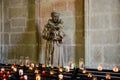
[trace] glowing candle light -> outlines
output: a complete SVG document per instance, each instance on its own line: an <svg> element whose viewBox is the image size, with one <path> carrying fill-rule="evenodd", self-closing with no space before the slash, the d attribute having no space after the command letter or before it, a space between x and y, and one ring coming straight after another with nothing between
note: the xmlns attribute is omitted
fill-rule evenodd
<svg viewBox="0 0 120 80"><path fill-rule="evenodd" d="M88 77L92 78L90 77L92 77L92 73L88 73Z"/></svg>
<svg viewBox="0 0 120 80"><path fill-rule="evenodd" d="M31 66L30 65L29 70L33 70L33 67Z"/></svg>
<svg viewBox="0 0 120 80"><path fill-rule="evenodd" d="M59 68L59 71L62 72L64 70L61 68Z"/></svg>
<svg viewBox="0 0 120 80"><path fill-rule="evenodd" d="M63 75L61 74L58 75L59 79L60 80L62 80L63 79Z"/></svg>
<svg viewBox="0 0 120 80"><path fill-rule="evenodd" d="M45 74L47 72L43 71L42 70L42 74Z"/></svg>
<svg viewBox="0 0 120 80"><path fill-rule="evenodd" d="M54 66L52 65L49 67L54 68Z"/></svg>
<svg viewBox="0 0 120 80"><path fill-rule="evenodd" d="M24 75L24 80L28 80L28 76L26 75Z"/></svg>
<svg viewBox="0 0 120 80"><path fill-rule="evenodd" d="M42 68L45 68L46 67L45 64L42 64Z"/></svg>
<svg viewBox="0 0 120 80"><path fill-rule="evenodd" d="M38 74L39 72L40 71L36 69L34 73Z"/></svg>
<svg viewBox="0 0 120 80"><path fill-rule="evenodd" d="M16 72L17 70L17 68L13 68L13 71Z"/></svg>
<svg viewBox="0 0 120 80"><path fill-rule="evenodd" d="M75 65L73 61L70 61L69 64L70 69L74 69L75 67Z"/></svg>
<svg viewBox="0 0 120 80"><path fill-rule="evenodd" d="M23 75L23 69L20 69L19 71L19 75Z"/></svg>
<svg viewBox="0 0 120 80"><path fill-rule="evenodd" d="M82 73L85 74L87 72L85 68L83 71L82 69Z"/></svg>
<svg viewBox="0 0 120 80"><path fill-rule="evenodd" d="M10 75L10 71L7 71L6 74L9 75Z"/></svg>
<svg viewBox="0 0 120 80"><path fill-rule="evenodd" d="M16 66L15 62L13 65L14 66Z"/></svg>
<svg viewBox="0 0 120 80"><path fill-rule="evenodd" d="M11 69L15 68L12 64Z"/></svg>
<svg viewBox="0 0 120 80"><path fill-rule="evenodd" d="M5 78L7 77L4 73L3 78L3 79L7 79Z"/></svg>
<svg viewBox="0 0 120 80"><path fill-rule="evenodd" d="M1 71L4 72L6 70L3 68L1 68Z"/></svg>
<svg viewBox="0 0 120 80"><path fill-rule="evenodd" d="M36 74L36 80L41 80L41 78L40 74Z"/></svg>
<svg viewBox="0 0 120 80"><path fill-rule="evenodd" d="M67 65L65 69L67 73L68 72L70 71L70 67L68 66Z"/></svg>
<svg viewBox="0 0 120 80"><path fill-rule="evenodd" d="M118 72L119 70L120 69L116 66L113 67L113 72Z"/></svg>
<svg viewBox="0 0 120 80"><path fill-rule="evenodd" d="M31 67L34 67L34 63L31 63Z"/></svg>
<svg viewBox="0 0 120 80"><path fill-rule="evenodd" d="M97 69L99 70L97 71L102 71L102 66L100 64Z"/></svg>
<svg viewBox="0 0 120 80"><path fill-rule="evenodd" d="M39 67L39 64L36 64L36 67Z"/></svg>
<svg viewBox="0 0 120 80"><path fill-rule="evenodd" d="M111 78L110 74L106 74L105 78L106 76L106 79L111 79Z"/></svg>
<svg viewBox="0 0 120 80"><path fill-rule="evenodd" d="M54 71L50 71L50 74L53 75L54 73Z"/></svg>
<svg viewBox="0 0 120 80"><path fill-rule="evenodd" d="M12 75L8 75L9 79L11 76Z"/></svg>
<svg viewBox="0 0 120 80"><path fill-rule="evenodd" d="M93 80L97 80L97 77L93 77Z"/></svg>

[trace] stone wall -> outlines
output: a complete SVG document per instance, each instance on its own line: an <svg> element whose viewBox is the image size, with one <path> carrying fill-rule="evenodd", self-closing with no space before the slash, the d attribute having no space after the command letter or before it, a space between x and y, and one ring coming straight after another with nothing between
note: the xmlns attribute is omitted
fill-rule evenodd
<svg viewBox="0 0 120 80"><path fill-rule="evenodd" d="M2 1L0 1L0 53L3 51L2 50L1 46L1 42L2 36L1 38L2 32ZM0 59L1 57L1 53L0 55Z"/></svg>
<svg viewBox="0 0 120 80"><path fill-rule="evenodd" d="M83 14L84 10L83 5L84 7L83 2L85 0L36 0L36 23L38 27L39 37L39 50L40 62L43 63L44 63L44 58L43 60L44 56L45 52L44 53L45 49L45 41L41 38L41 34L45 24L47 23L47 21L50 17L51 12L55 10L56 11L60 13L60 16L64 22L64 29L66 36L65 36L63 44L64 50L65 63L66 63L67 65L70 60L77 62L75 63L78 63L80 57L84 57L84 30L83 23L84 25Z"/></svg>
<svg viewBox="0 0 120 80"><path fill-rule="evenodd" d="M35 1L33 0L3 0L4 2L4 26L2 32L3 30L2 36L3 34L2 43L3 44L2 47L3 50L2 55L3 53L2 57L4 58L4 61L12 63L16 61L15 60L19 59L21 55L22 56L26 57L28 56L32 62L36 62L37 60L37 52L36 48L37 44L36 35L35 16L35 10L34 12Z"/></svg>
<svg viewBox="0 0 120 80"><path fill-rule="evenodd" d="M0 12L0 46L1 49L0 50L2 57L3 60L8 63L12 63L16 61L15 60L19 59L20 56L25 56L23 57L29 56L32 61L34 62L38 61L38 57L40 62L44 62L43 59L45 46L45 42L42 38L41 40L41 33L45 24L47 23L47 21L50 17L50 13L54 10L59 11L64 22L64 28L66 35L66 36L64 39L64 49L65 57L67 57L65 61L67 63L71 60L75 61L77 64L80 57L84 57L84 36L83 13L83 2L84 0L40 0L0 0L0 1L4 1L3 4L3 12ZM0 2L0 11L2 7ZM1 23L2 19L3 20L2 24L4 25L1 25ZM1 13L3 13L3 17L2 15L1 17ZM37 42L38 44L39 47L37 47ZM35 21L35 17L36 19L36 24ZM38 56L39 54L39 58Z"/></svg>
<svg viewBox="0 0 120 80"><path fill-rule="evenodd" d="M120 66L120 55L119 57L120 49L120 0L89 0L85 0L85 34L86 32L85 38L85 42L86 48L85 46L86 58L85 56L86 62L86 66L90 68L97 68L98 65L102 65L104 69L112 69L113 66L116 65Z"/></svg>

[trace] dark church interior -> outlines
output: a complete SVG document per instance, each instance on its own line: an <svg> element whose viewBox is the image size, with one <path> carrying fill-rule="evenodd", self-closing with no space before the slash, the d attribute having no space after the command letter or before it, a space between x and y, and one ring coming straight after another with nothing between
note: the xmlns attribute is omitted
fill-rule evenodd
<svg viewBox="0 0 120 80"><path fill-rule="evenodd" d="M0 80L120 80L120 0L0 0Z"/></svg>

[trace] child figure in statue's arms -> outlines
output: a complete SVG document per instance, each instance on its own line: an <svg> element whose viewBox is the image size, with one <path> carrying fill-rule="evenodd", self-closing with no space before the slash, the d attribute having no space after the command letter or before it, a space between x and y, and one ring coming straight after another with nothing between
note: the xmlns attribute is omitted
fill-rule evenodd
<svg viewBox="0 0 120 80"><path fill-rule="evenodd" d="M45 27L47 29L45 30L47 34L42 36L44 37L43 38L48 40L59 41L59 43L61 43L63 38L64 34L62 30L63 28L63 24L62 26L63 23L61 19L60 20L58 14L55 15L55 13L54 13L54 17L51 13L52 19L49 19L48 22Z"/></svg>

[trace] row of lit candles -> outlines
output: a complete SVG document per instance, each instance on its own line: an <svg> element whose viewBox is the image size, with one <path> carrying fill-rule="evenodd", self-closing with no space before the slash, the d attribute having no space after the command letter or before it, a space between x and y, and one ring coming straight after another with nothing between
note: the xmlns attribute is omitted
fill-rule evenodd
<svg viewBox="0 0 120 80"><path fill-rule="evenodd" d="M94 77L93 76L92 73L89 72L88 75L89 78L92 78L93 77L93 80L97 80L97 77ZM113 72L118 72L119 70L120 69L116 66L113 67ZM108 72L105 76L106 79L111 79L111 76ZM102 69L103 69L101 65L100 65L97 67L98 71L102 71ZM82 73L84 74L88 71L85 69L86 68L82 69Z"/></svg>
<svg viewBox="0 0 120 80"><path fill-rule="evenodd" d="M112 72L118 72L119 70L118 66L114 66L112 70L114 71ZM102 66L100 64L97 69L99 70L97 71L102 71Z"/></svg>
<svg viewBox="0 0 120 80"><path fill-rule="evenodd" d="M11 74L10 71L8 71L6 72L5 69L6 68L1 68L0 74L1 73L3 75L3 79L6 80L6 76L7 77L8 74L9 76ZM23 69L19 69L19 72L18 70L20 77L21 75L20 80L28 80L28 76L26 75L24 75L24 73ZM36 80L41 80L41 77L39 73L39 69L38 71L36 68L34 73L36 74ZM14 66L11 66L11 68L15 73L17 70L18 69ZM63 76L64 75L60 74L58 76L60 80L62 80ZM50 73L52 76L54 73L54 71L51 70ZM63 68L59 68L59 71L62 72L63 70ZM33 70L33 67L31 66L28 68L31 70ZM43 70L42 73L43 74L45 74L47 72ZM6 73L7 75L4 75L6 74L3 74L5 71ZM45 65L41 66L44 67L45 67Z"/></svg>
<svg viewBox="0 0 120 80"><path fill-rule="evenodd" d="M21 75L20 80L28 80L28 76L26 75L22 76ZM36 74L36 79L34 80L41 80L41 78L40 74ZM59 80L62 80L63 79L63 75L61 74L58 75Z"/></svg>
<svg viewBox="0 0 120 80"><path fill-rule="evenodd" d="M75 67L74 63L72 62L68 65L70 66L65 66L67 72L69 72L70 69L74 69ZM34 64L35 63L30 63L32 64L26 67L29 67L30 71L31 70L35 67ZM116 66L113 67L113 72L118 72L119 70L120 69ZM17 71L17 70L16 66L15 68L16 64L14 64L10 67L14 70L12 71ZM85 64L81 63L79 66L79 69L84 69L86 67L82 66ZM102 66L100 65L99 64L97 68L100 72L102 70ZM47 66L43 64L42 67L43 68L45 68ZM39 64L36 64L36 67L39 67ZM4 71L4 68L1 68L1 71ZM54 68L53 67L52 64L50 67ZM50 66L48 65L47 65L48 67ZM61 69L61 68L60 67L60 69Z"/></svg>
<svg viewBox="0 0 120 80"><path fill-rule="evenodd" d="M66 72L69 72L71 68L72 70L75 66L76 65L72 62L70 62L68 67L67 65L65 68ZM85 70L83 62L80 62L79 64L79 68L83 70L83 73L86 73L86 70ZM33 69L35 66L33 63L30 65L28 63L27 68L29 65L29 69L32 70L33 70ZM116 66L114 66L113 69L114 72L118 72L119 70L120 69ZM12 71L15 71L16 73L17 69L15 66L15 64L10 67L14 70ZM23 75L23 71L23 69L19 69L19 75ZM97 69L100 71L102 70L102 66L100 64ZM63 68L59 68L59 71L62 72L63 70ZM38 70L35 70L35 72L37 75L38 77ZM3 68L1 68L2 73L4 71L6 70ZM54 74L54 71L50 71L50 74ZM59 75L60 77L61 80L63 76L62 74ZM39 67L39 64L36 64L36 68L37 67ZM44 65L42 65L42 67L47 67ZM89 75L90 78L91 73L87 74ZM108 76L109 76L109 74L105 75ZM44 73L44 72L45 71L41 72ZM26 75L24 75L24 76L28 76ZM35 79L38 80L40 79ZM23 66L22 64L21 66ZM52 67L52 66L51 65L51 67ZM9 73L8 72L8 74L9 74ZM39 76L40 76L40 75L39 74ZM25 77L25 78L26 78L27 77Z"/></svg>
<svg viewBox="0 0 120 80"><path fill-rule="evenodd" d="M97 80L97 77L94 76L94 78L91 72L90 74L90 71L87 75L88 78L92 78L93 77L93 80ZM108 72L105 76L106 79L111 79L111 76ZM83 70L82 73L85 74L86 72L86 70Z"/></svg>

